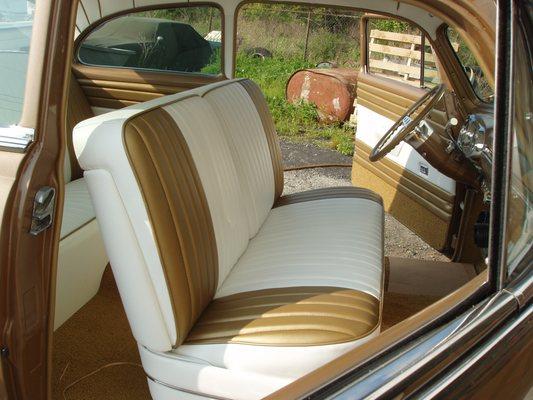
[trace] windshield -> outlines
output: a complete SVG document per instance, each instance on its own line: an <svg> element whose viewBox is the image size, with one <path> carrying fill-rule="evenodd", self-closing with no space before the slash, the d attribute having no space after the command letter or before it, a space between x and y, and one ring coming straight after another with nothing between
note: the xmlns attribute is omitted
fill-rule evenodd
<svg viewBox="0 0 533 400"><path fill-rule="evenodd" d="M455 29L448 27L447 32L448 39L460 62L477 96L485 102L492 102L494 97L494 92L484 75L483 71L479 65L472 52L466 44L466 43Z"/></svg>

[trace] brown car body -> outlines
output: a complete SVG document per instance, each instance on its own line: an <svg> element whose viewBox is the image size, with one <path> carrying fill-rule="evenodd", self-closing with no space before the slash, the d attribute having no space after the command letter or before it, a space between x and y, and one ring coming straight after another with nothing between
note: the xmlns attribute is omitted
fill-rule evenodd
<svg viewBox="0 0 533 400"><path fill-rule="evenodd" d="M492 0L404 0L397 2L418 7L455 27L472 49L487 79L496 86L496 125L493 151L495 156L491 172L493 189L490 264L487 272L417 315L396 325L364 347L348 353L271 395L270 399L339 397L356 398L372 394L376 398L523 398L533 383L533 341L531 296L533 292L532 255L530 250L523 258L520 275L507 277L505 273L505 235L507 167L509 150L506 139L510 134L510 111L505 98L512 94L513 75L509 69L512 64L511 27L531 33L531 23L522 7L531 7L530 2L499 2L499 17L496 23L496 6ZM78 79L93 81L106 78L116 86L117 82L134 89L142 98L132 100L144 101L153 94L149 87L162 86L170 93L197 86L226 77L188 77L168 73L140 75L132 70L115 71L117 76L101 76L97 68L72 64L77 1L52 0L39 3L36 12L25 100L20 125L35 130L36 136L23 153L2 152L1 162L6 164L2 189L5 195L0 236L0 283L1 365L0 398L36 400L50 398L51 365L55 280L63 196L63 155L66 150L65 113L71 66ZM469 114L486 107L476 96L458 63L452 50L440 35L432 42L436 55L446 66L442 80L451 86ZM45 186L56 188L56 205L53 225L38 236L29 234L36 191ZM109 98L105 105L124 106L124 99L112 100L117 87L105 88L100 98ZM224 57L225 75L230 78L235 62L235 51ZM92 27L106 19L129 12L136 6L134 1L131 6L93 22ZM392 368L397 359L406 360L407 369ZM531 69L527 86L513 89L531 91ZM530 34L528 45L530 63L533 46ZM362 48L362 65L367 54ZM174 2L151 7L162 8Z"/></svg>

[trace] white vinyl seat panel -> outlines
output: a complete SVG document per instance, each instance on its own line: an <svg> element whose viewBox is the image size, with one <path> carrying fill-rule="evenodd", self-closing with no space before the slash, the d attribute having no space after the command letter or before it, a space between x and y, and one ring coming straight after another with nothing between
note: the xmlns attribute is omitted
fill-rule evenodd
<svg viewBox="0 0 533 400"><path fill-rule="evenodd" d="M254 237L271 209L275 197L274 190L274 179L268 145L258 113L243 87L239 85L227 85L221 90L211 90L205 95L205 99L214 109L223 125L225 131L233 134L227 135L228 141L236 167L242 194L246 200L244 205L249 225L249 237ZM234 110L239 110L239 117L235 119Z"/></svg>
<svg viewBox="0 0 533 400"><path fill-rule="evenodd" d="M280 197L283 180L279 145L266 104L259 90L250 81L236 80L216 84L139 104L82 122L75 127L74 147L88 184L116 280L148 380L152 396L157 399L196 398L259 399L380 334L383 271L383 208L379 197L362 189L348 188Z"/></svg>
<svg viewBox="0 0 533 400"><path fill-rule="evenodd" d="M68 182L65 186L65 192L62 223L60 237L62 239L88 223L96 217L92 202L85 179L81 178L74 181Z"/></svg>
<svg viewBox="0 0 533 400"><path fill-rule="evenodd" d="M108 262L98 222L95 217L95 212L85 179L80 178L74 181L68 182L65 186L65 195L59 247L56 292L56 299L54 329L59 327L94 296L99 288L103 272Z"/></svg>
<svg viewBox="0 0 533 400"><path fill-rule="evenodd" d="M275 208L271 211L259 232L250 242L247 249L217 292L215 297L222 297L245 291L292 286L323 286L344 287L368 293L377 298L381 297L383 245L383 207L376 202L368 199L334 198L297 203Z"/></svg>

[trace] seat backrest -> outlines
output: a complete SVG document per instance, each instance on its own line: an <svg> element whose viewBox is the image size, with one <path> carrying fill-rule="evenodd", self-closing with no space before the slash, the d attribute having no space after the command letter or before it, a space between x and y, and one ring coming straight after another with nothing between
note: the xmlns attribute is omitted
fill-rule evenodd
<svg viewBox="0 0 533 400"><path fill-rule="evenodd" d="M72 138L74 126L82 121L95 116L88 101L74 74L71 74L67 102L67 119L66 123L67 135L67 150L65 154L64 167L64 177L65 183L81 178L83 176L83 172L78 162L74 151Z"/></svg>
<svg viewBox="0 0 533 400"><path fill-rule="evenodd" d="M215 84L133 106L84 121L75 127L74 144L88 184L113 270L134 335L139 342L149 348L162 351L181 344L196 321L264 221L281 191L283 183L279 145L265 101L256 85L246 80L235 80Z"/></svg>
<svg viewBox="0 0 533 400"><path fill-rule="evenodd" d="M283 189L283 169L277 136L272 118L263 95L258 86L249 80L242 80L237 83L231 82L224 82L203 88L200 93L213 108L221 124L231 151L237 170L238 178L245 201L244 205L249 225L250 238L256 234L271 208L274 200L280 196Z"/></svg>

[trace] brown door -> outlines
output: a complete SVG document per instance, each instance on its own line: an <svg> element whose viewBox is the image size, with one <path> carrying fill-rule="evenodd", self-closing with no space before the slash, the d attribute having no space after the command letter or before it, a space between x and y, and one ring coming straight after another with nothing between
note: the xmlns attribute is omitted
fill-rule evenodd
<svg viewBox="0 0 533 400"><path fill-rule="evenodd" d="M99 66L87 66L76 62L73 66L73 72L89 103L97 112L103 112L124 107L154 99L163 96L177 93L225 79L222 75L213 76L175 73L160 71L144 71L128 68L114 68Z"/></svg>
<svg viewBox="0 0 533 400"><path fill-rule="evenodd" d="M65 146L63 105L66 82L67 61L70 54L70 40L73 36L74 7L75 1L37 1L35 12L29 11L24 21L12 20L16 28L9 44L14 47L8 55L0 57L0 68L8 84L2 86L4 98L14 99L10 104L0 103L0 123L3 127L0 134L0 210L1 220L0 243L0 338L3 379L10 398L37 400L46 398L48 393L47 378L50 373L49 359L51 343L55 273L63 194L63 150Z"/></svg>
<svg viewBox="0 0 533 400"><path fill-rule="evenodd" d="M81 32L75 43L73 71L90 105L95 113L105 112L194 88L225 79L222 36L223 26L223 14L217 6L184 4L161 9L152 10L147 7L142 11L117 15L110 19L105 17L95 21L87 19L87 26L77 26ZM206 17L197 18L199 14Z"/></svg>
<svg viewBox="0 0 533 400"><path fill-rule="evenodd" d="M456 182L438 171L408 144L403 142L384 158L376 162L370 162L369 157L371 149L403 113L432 87L440 83L436 60L420 31L407 23L378 17L363 17L362 41L367 50L363 58L365 70L358 75L357 96L357 129L352 180L354 185L367 187L382 195L386 210L402 223L416 233L435 249L444 250L450 246L457 188ZM447 117L444 107L440 105L430 115L429 124L435 133L443 135ZM425 48L423 56L421 48Z"/></svg>

